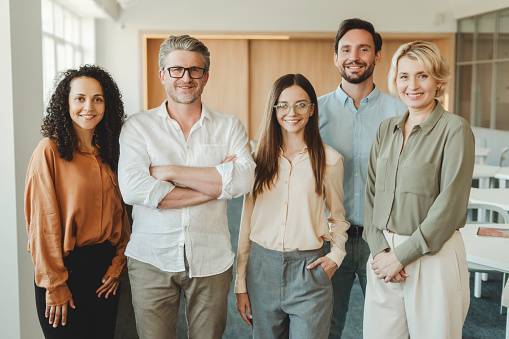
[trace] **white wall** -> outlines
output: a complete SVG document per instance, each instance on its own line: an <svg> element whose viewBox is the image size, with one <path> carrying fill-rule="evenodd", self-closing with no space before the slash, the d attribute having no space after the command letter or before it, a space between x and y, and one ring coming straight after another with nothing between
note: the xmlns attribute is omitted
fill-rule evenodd
<svg viewBox="0 0 509 339"><path fill-rule="evenodd" d="M39 128L42 116L42 50L40 0L10 0L0 2L0 41L2 48L0 55L0 63L4 69L0 81L0 102L2 102L0 132L0 158L2 162L0 169L0 210L2 235L0 239L0 261L3 275L0 281L0 329L2 338L42 338L42 333L36 316L33 281L33 266L27 250L27 239L23 208L23 195L26 169L32 152L41 138Z"/></svg>
<svg viewBox="0 0 509 339"><path fill-rule="evenodd" d="M416 12L414 2L402 2L398 0L374 1L342 1L276 0L239 1L221 0L183 1L179 2L163 0L140 0L137 4L122 11L116 22L109 20L97 20L96 41L97 62L112 72L124 96L126 112L130 114L142 109L142 84L140 40L139 31L218 31L267 32L290 31L317 32L335 32L342 20L353 17L359 17L372 22L377 30L383 32L454 32L457 26L448 5L442 0L428 0L425 7Z"/></svg>

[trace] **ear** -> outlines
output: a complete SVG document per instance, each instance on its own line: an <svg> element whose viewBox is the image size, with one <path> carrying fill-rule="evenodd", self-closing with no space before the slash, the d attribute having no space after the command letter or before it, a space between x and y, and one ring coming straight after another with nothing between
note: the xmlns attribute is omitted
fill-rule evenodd
<svg viewBox="0 0 509 339"><path fill-rule="evenodd" d="M333 60L336 67L339 67L338 62L338 57L337 53L334 53Z"/></svg>
<svg viewBox="0 0 509 339"><path fill-rule="evenodd" d="M209 78L209 74L210 74L208 70L206 74L204 77L204 87L207 83Z"/></svg>
<svg viewBox="0 0 509 339"><path fill-rule="evenodd" d="M382 52L380 49L377 53L376 51L375 58L375 65L378 65L381 61L382 56Z"/></svg>
<svg viewBox="0 0 509 339"><path fill-rule="evenodd" d="M165 72L169 72L164 70L159 70L159 72L158 73L161 84L165 85L164 84L164 82Z"/></svg>

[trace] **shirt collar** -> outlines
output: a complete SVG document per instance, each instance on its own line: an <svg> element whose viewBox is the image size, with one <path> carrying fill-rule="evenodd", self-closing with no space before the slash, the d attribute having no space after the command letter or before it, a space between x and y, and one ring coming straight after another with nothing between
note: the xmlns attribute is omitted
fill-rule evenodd
<svg viewBox="0 0 509 339"><path fill-rule="evenodd" d="M374 85L373 83L374 87L372 91L366 98L362 99L364 101L365 99L369 105L373 105L376 101L378 98L380 94L380 92L375 84ZM336 90L336 94L338 99L341 104L345 105L349 97L344 91L341 86L341 82Z"/></svg>
<svg viewBox="0 0 509 339"><path fill-rule="evenodd" d="M429 134L434 127L438 122L442 116L445 111L443 107L439 101L435 99L436 106L430 115L421 123L416 126L420 127L424 134ZM409 114L408 110L404 115L403 114L396 123L394 127L394 133L398 129L403 130L405 122Z"/></svg>
<svg viewBox="0 0 509 339"><path fill-rule="evenodd" d="M157 109L157 115L164 118L166 117L170 118L169 117L167 109L167 103L168 99L166 99ZM209 108L207 107L202 103L202 108L200 120L201 121L205 118L212 122L213 121L213 117L211 113Z"/></svg>

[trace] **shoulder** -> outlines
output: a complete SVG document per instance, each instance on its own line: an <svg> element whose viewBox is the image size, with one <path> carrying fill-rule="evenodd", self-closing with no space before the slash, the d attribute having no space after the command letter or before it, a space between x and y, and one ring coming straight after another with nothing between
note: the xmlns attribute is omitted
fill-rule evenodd
<svg viewBox="0 0 509 339"><path fill-rule="evenodd" d="M326 164L330 166L333 166L338 163L342 163L344 159L342 155L333 148L331 146L324 144L325 153L326 157Z"/></svg>
<svg viewBox="0 0 509 339"><path fill-rule="evenodd" d="M222 123L228 123L235 124L240 123L240 119L230 114L223 113L205 106L205 108L212 119L212 121Z"/></svg>
<svg viewBox="0 0 509 339"><path fill-rule="evenodd" d="M392 109L398 114L396 115L400 115L406 112L408 108L407 107L403 102L403 101L398 98L393 97L393 96L383 92L379 92L379 94L378 101L379 99L381 105L388 109Z"/></svg>
<svg viewBox="0 0 509 339"><path fill-rule="evenodd" d="M40 141L38 145L35 149L30 160L28 168L28 172L44 172L47 167L53 165L60 157L55 142L49 138L45 138Z"/></svg>
<svg viewBox="0 0 509 339"><path fill-rule="evenodd" d="M444 129L448 129L452 132L458 131L461 130L466 130L471 132L471 127L468 121L462 117L447 111L444 111L443 116L442 114L441 120L443 121Z"/></svg>
<svg viewBox="0 0 509 339"><path fill-rule="evenodd" d="M158 107L139 112L129 115L126 121L126 125L128 122L129 124L138 123L143 123L144 121L151 120L155 119L157 116L157 112L160 108L161 107Z"/></svg>
<svg viewBox="0 0 509 339"><path fill-rule="evenodd" d="M46 157L50 157L56 154L58 155L58 150L55 141L47 137L40 141L34 152L34 156L36 155Z"/></svg>

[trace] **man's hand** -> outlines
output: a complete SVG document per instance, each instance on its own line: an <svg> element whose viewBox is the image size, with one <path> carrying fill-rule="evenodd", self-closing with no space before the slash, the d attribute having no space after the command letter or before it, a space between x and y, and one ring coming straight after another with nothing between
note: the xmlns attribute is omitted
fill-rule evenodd
<svg viewBox="0 0 509 339"><path fill-rule="evenodd" d="M252 323L252 318L253 320L252 313L248 293L237 293L236 296L237 305L237 309L239 313L245 322L251 327L253 326Z"/></svg>
<svg viewBox="0 0 509 339"><path fill-rule="evenodd" d="M338 268L337 264L333 261L333 260L326 256L323 256L314 261L314 262L310 264L305 268L310 269L312 269L319 265L321 265L321 267L324 271L330 280Z"/></svg>
<svg viewBox="0 0 509 339"><path fill-rule="evenodd" d="M69 301L59 305L51 306L46 305L45 316L47 318L49 318L49 324L52 324L55 329L58 325L60 320L61 326L65 326L67 319L68 303L71 308L75 309L76 308L74 304L72 297Z"/></svg>
<svg viewBox="0 0 509 339"><path fill-rule="evenodd" d="M371 264L371 268L372 268L378 279L383 279L385 283L392 282L399 282L405 280L408 275L403 271L403 266L395 256L394 252L390 252L382 251L375 256Z"/></svg>
<svg viewBox="0 0 509 339"><path fill-rule="evenodd" d="M105 298L107 299L110 294L116 295L116 292L120 283L120 282L117 278L106 275L105 275L102 280L102 284L96 291L97 294L99 299L103 293L104 294L105 292Z"/></svg>

